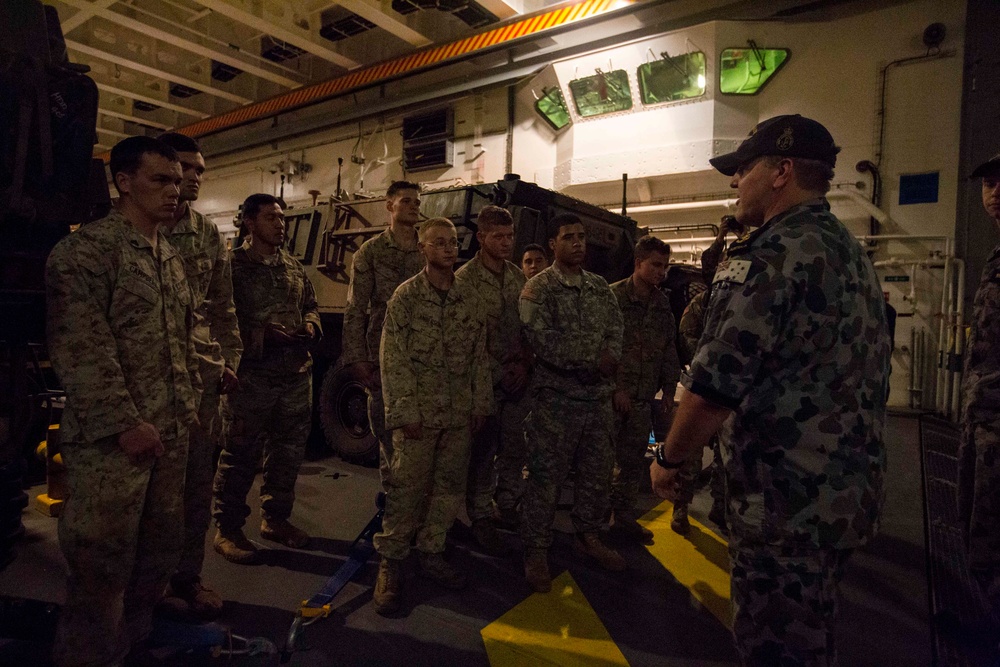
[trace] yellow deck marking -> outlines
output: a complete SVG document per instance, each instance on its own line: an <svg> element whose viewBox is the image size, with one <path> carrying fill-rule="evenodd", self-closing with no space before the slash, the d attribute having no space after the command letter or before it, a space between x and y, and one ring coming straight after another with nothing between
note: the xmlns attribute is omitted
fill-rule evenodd
<svg viewBox="0 0 1000 667"><path fill-rule="evenodd" d="M686 537L674 533L670 527L673 505L665 500L638 521L654 533L654 544L647 546L649 551L679 582L689 589L693 597L697 600L728 628L731 624L730 582L728 544L711 530L694 519L690 519L691 530Z"/></svg>
<svg viewBox="0 0 1000 667"><path fill-rule="evenodd" d="M524 665L549 665L590 667L614 665L625 666L629 664L568 571L553 580L552 592L545 594L534 594L486 627L481 632L491 667L520 667Z"/></svg>

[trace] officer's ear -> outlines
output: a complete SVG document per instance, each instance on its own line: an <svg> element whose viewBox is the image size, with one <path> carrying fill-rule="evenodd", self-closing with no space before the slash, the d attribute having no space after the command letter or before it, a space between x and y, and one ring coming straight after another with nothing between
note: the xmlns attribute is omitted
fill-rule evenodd
<svg viewBox="0 0 1000 667"><path fill-rule="evenodd" d="M114 183L120 195L128 194L130 190L131 176L126 171L120 171L114 174Z"/></svg>
<svg viewBox="0 0 1000 667"><path fill-rule="evenodd" d="M554 255L555 244L556 238L552 238L548 240L549 248L553 253Z"/></svg>

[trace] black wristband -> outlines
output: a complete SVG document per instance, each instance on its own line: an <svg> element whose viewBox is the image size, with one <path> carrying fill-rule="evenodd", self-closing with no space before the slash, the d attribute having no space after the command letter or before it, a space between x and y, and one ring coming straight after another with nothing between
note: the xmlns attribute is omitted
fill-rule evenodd
<svg viewBox="0 0 1000 667"><path fill-rule="evenodd" d="M660 467L673 470L681 468L684 465L685 461L673 462L667 461L664 455L664 446L661 444L655 448L655 460Z"/></svg>

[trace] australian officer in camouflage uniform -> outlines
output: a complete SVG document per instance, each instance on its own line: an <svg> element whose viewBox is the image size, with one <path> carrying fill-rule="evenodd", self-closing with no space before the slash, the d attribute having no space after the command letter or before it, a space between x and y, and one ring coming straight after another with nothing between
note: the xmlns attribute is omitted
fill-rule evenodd
<svg viewBox="0 0 1000 667"><path fill-rule="evenodd" d="M520 298L520 316L527 342L535 357L531 410L525 422L528 478L521 503L522 513L521 534L525 550L525 573L527 581L539 593L552 589L547 554L552 542L552 526L561 488L575 460L577 472L572 520L576 531L574 550L598 562L605 570L625 570L625 561L617 552L603 545L597 536L606 516L613 463L611 395L622 348L623 324L617 301L604 279L581 268L586 254L586 231L578 216L562 213L550 219L548 230L555 263L526 282Z"/></svg>
<svg viewBox="0 0 1000 667"><path fill-rule="evenodd" d="M610 286L622 311L624 330L622 354L612 398L614 411L615 469L610 498L614 515L613 530L625 537L645 542L652 538L652 532L638 524L636 508L640 480L647 470L645 458L653 422L652 411L657 410L668 417L673 408L673 399L680 373L675 337L676 327L668 298L658 289L666 274L670 258L670 247L658 238L647 236L639 240L634 251L634 271L632 276ZM661 390L663 398L658 404L654 399Z"/></svg>
<svg viewBox="0 0 1000 667"><path fill-rule="evenodd" d="M210 524L215 451L221 444L222 419L220 409L220 396L228 393L238 386L236 375L242 346L233 300L229 251L215 224L191 207L198 198L205 162L196 141L184 135L168 132L158 138L177 152L183 173L178 207L171 221L162 226L170 242L183 259L195 307L195 325L193 338L198 356L202 390L199 400L198 420L190 430L187 468L185 480L185 537L179 565L158 608L161 613L183 620L212 620L222 611L222 600L216 591L202 582L201 576L205 550L205 537Z"/></svg>
<svg viewBox="0 0 1000 667"><path fill-rule="evenodd" d="M446 218L434 218L421 224L419 247L427 261L425 269L401 285L388 303L380 351L382 382L386 407L385 422L394 439L382 531L373 538L381 558L374 596L375 610L381 614L392 614L399 610L402 585L402 562L408 555L415 535L422 573L444 587L456 589L465 586L466 575L443 558L446 533L454 521L464 497L469 462L471 433L478 431L493 410L492 374L477 295L466 283L455 280L453 267L459 253L455 226Z"/></svg>
<svg viewBox="0 0 1000 667"><path fill-rule="evenodd" d="M54 661L58 665L118 665L131 649L134 657L151 630L152 611L178 561L182 538L184 481L189 427L196 417L195 394L191 374L198 374L191 336L193 309L182 258L158 229L173 218L183 173L174 150L150 137L134 137L121 141L111 152L110 169L120 197L117 209L104 219L86 225L57 244L47 262L48 345L52 364L66 391L67 401L61 423L62 452L68 472L70 494L59 522L59 540L69 568L67 593L54 646Z"/></svg>
<svg viewBox="0 0 1000 667"><path fill-rule="evenodd" d="M239 387L227 400L231 423L214 482L213 516L219 529L214 544L215 550L233 563L254 563L258 549L245 537L242 528L250 512L246 499L263 454L263 477L261 487L261 537L298 549L307 545L310 536L289 522L294 502L294 489L311 425L312 387L312 360L309 350L322 336L315 292L301 264L282 248L285 238L285 225L281 202L271 195L259 194L249 196L241 209L242 221L251 235L232 254L234 301L245 348L239 371Z"/></svg>
<svg viewBox="0 0 1000 667"><path fill-rule="evenodd" d="M511 262L514 239L514 222L509 212L497 206L487 206L481 210L476 220L480 249L476 256L456 272L456 281L465 282L479 304L486 331L496 413L474 437L466 493L466 507L475 540L485 552L498 556L505 551L494 524L494 492L498 484L497 475L499 467L496 457L501 450L511 449L513 454L506 459L518 461L504 468L504 475L522 477L524 445L523 422L526 412L524 397L530 366L527 351L522 339L518 307L519 297L525 282L521 269ZM512 515L514 506L504 508ZM514 484L505 479L506 488Z"/></svg>
<svg viewBox="0 0 1000 667"><path fill-rule="evenodd" d="M959 458L959 509L967 546L971 571L993 606L994 613L1000 616L1000 246L996 246L988 259L974 301L971 332L965 360L963 383L963 437ZM972 177L982 179L982 201L987 213L1000 228L1000 154L973 170Z"/></svg>
<svg viewBox="0 0 1000 667"><path fill-rule="evenodd" d="M839 150L826 128L812 120L791 114L762 121L736 151L710 160L739 193L735 218L752 230L733 244L716 273L700 346L683 383L689 392L683 397L667 439L650 469L655 492L668 497L674 495L673 477L692 449L700 450L733 412L732 432L722 441L727 480L734 638L743 665L835 665L833 630L840 578L850 554L874 535L882 504L885 451L882 436L890 346L881 288L871 262L850 232L831 213L825 199Z"/></svg>
<svg viewBox="0 0 1000 667"><path fill-rule="evenodd" d="M379 348L387 304L397 287L424 268L425 260L417 246L417 234L415 226L420 221L420 185L398 180L390 185L386 194L386 206L390 218L389 229L364 243L353 256L350 282L344 316L340 363L346 368L355 365L369 396L368 413L372 431L379 441L381 480L386 487L391 456L392 438L385 426L385 413L379 365Z"/></svg>

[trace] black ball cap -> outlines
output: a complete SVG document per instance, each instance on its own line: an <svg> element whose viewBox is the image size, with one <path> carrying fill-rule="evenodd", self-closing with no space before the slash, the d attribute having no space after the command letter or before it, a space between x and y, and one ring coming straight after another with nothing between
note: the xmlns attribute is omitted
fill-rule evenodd
<svg viewBox="0 0 1000 667"><path fill-rule="evenodd" d="M832 136L826 128L817 121L796 114L778 116L760 122L734 152L718 156L710 159L711 165L725 175L732 176L743 165L759 157L766 156L794 157L822 161L835 168L837 153L841 150L835 144Z"/></svg>
<svg viewBox="0 0 1000 667"><path fill-rule="evenodd" d="M969 178L977 178L995 175L1000 175L1000 153L980 165L972 172Z"/></svg>

